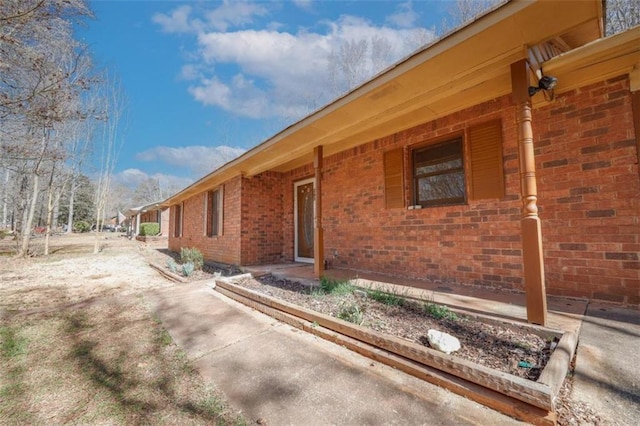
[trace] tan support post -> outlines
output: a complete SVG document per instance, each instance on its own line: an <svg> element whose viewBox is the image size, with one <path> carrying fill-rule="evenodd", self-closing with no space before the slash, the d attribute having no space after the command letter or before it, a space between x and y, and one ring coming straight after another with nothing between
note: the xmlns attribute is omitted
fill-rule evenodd
<svg viewBox="0 0 640 426"><path fill-rule="evenodd" d="M518 135L520 178L521 176L521 192L523 203L523 216L521 220L521 228L523 251L523 257L527 313L527 318L530 323L546 325L547 311L543 251L542 245L541 222L538 215L537 200L537 189L533 140L531 105L531 100L528 93L529 81L529 69L527 63L524 59L511 65L512 91L513 99L516 106L516 119Z"/></svg>
<svg viewBox="0 0 640 426"><path fill-rule="evenodd" d="M324 246L322 222L322 183L323 153L323 146L314 147L314 162L315 178L314 185L315 189L314 234L314 277L319 278L324 274Z"/></svg>

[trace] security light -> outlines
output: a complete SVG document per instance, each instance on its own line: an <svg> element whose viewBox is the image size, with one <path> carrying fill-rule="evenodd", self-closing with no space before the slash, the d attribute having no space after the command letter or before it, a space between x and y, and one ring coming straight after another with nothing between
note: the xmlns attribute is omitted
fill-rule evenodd
<svg viewBox="0 0 640 426"><path fill-rule="evenodd" d="M543 76L539 81L537 87L531 85L528 89L529 96L533 96L541 90L552 90L556 85L558 80L554 77L548 76Z"/></svg>

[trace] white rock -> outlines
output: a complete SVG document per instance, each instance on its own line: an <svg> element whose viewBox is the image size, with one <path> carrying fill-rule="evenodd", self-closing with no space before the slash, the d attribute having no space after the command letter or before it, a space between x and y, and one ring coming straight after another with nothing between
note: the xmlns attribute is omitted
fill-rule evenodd
<svg viewBox="0 0 640 426"><path fill-rule="evenodd" d="M459 339L449 334L432 329L429 329L427 335L428 340L431 347L444 353L449 354L458 350L462 347L461 346Z"/></svg>

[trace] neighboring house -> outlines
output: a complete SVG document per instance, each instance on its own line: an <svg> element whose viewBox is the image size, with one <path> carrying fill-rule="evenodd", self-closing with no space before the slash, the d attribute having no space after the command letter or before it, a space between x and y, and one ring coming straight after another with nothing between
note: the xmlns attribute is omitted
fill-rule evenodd
<svg viewBox="0 0 640 426"><path fill-rule="evenodd" d="M140 223L160 223L160 235L166 237L169 233L169 225L170 215L169 208L162 206L160 202L156 202L150 204L130 209L124 213L129 223L129 232L135 236L140 235Z"/></svg>
<svg viewBox="0 0 640 426"><path fill-rule="evenodd" d="M591 298L635 305L640 303L640 181L638 162L640 123L640 27L602 39L602 2L597 0L576 2L543 2L513 1L494 10L399 63L329 105L312 114L164 201L171 209L170 250L197 246L209 260L241 265L292 262L312 262L319 277L327 266L469 285L526 291L529 321L545 323L546 294ZM554 90L529 89L554 81L543 76L558 78Z"/></svg>

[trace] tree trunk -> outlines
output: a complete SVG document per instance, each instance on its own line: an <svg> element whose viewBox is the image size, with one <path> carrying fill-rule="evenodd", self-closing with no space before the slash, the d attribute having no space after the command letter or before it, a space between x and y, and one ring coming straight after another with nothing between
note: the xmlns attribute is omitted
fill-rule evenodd
<svg viewBox="0 0 640 426"><path fill-rule="evenodd" d="M50 187L48 192L47 209L46 224L46 228L44 246L44 254L46 257L49 253L49 247L52 221L54 204L53 189L50 181ZM52 174L53 177L53 171Z"/></svg>
<svg viewBox="0 0 640 426"><path fill-rule="evenodd" d="M20 257L26 257L28 253L30 239L32 226L36 208L39 188L39 178L37 174L33 174L33 185L32 189L31 202L28 210L25 211L26 218L23 222L21 231L22 235L22 243L19 251L17 255Z"/></svg>
<svg viewBox="0 0 640 426"><path fill-rule="evenodd" d="M76 187L76 180L75 175L72 178L70 191L68 216L66 233L71 234L73 230L74 208L74 203Z"/></svg>
<svg viewBox="0 0 640 426"><path fill-rule="evenodd" d="M8 186L9 180L9 175L10 171L7 169L5 173L4 185L3 186L2 209L3 210L2 223L3 226L6 227L8 222L7 221L8 216L7 211Z"/></svg>

